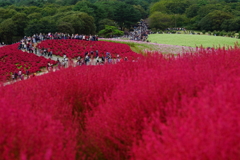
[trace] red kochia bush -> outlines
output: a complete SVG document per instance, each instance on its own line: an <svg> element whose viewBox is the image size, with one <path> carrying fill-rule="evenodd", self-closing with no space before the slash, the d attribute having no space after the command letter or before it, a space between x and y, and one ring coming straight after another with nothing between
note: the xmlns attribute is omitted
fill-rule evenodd
<svg viewBox="0 0 240 160"><path fill-rule="evenodd" d="M0 134L0 159L9 160L17 159L28 160L26 159L38 160L63 159L75 159L76 143L75 139L76 135L75 132L62 124L60 121L53 118L52 115L45 112L35 112L30 109L29 110L29 106L19 106L15 103L14 106L9 107L6 101L2 100L1 99L0 118L1 129Z"/></svg>
<svg viewBox="0 0 240 160"><path fill-rule="evenodd" d="M0 101L3 106L0 110L0 120L1 124L0 137L0 157L7 159L36 159L35 157L42 159L127 159L225 159L239 159L240 140L238 135L239 129L239 107L240 51L237 47L230 50L219 49L215 50L200 50L196 53L189 53L176 57L169 55L150 55L145 58L141 58L136 62L125 62L114 65L84 66L65 69L12 84L1 88L0 93Z"/></svg>
<svg viewBox="0 0 240 160"><path fill-rule="evenodd" d="M207 119L211 117L214 113L211 109L205 108L200 116L207 117L203 124L203 128L208 128L207 131L203 129L192 133L192 137L185 136L186 140L181 143L180 140L179 150L185 145L189 145L189 150L180 151L179 155L174 154L175 149L174 145L171 148L170 144L177 144L173 141L178 141L178 137L168 137L172 140L165 147L164 135L156 141L151 135L144 141L144 145L137 145L145 136L145 127L149 125L153 133L158 137L162 135L160 124L169 126L169 132L175 133L175 130L171 130L171 125L180 129L184 128L182 134L187 131L190 126L176 123L180 120L185 122L180 115L185 115L190 108L196 112L190 118L196 126L198 122L194 118L198 112L193 105L185 108L186 104L190 103L190 100L199 99L199 95L209 95L202 93L206 88L219 85L221 86L232 71L239 73L237 69L240 62L239 49L226 51L224 50L215 50L207 51L203 50L193 55L187 54L177 58L170 57L166 59L155 57L150 58L145 62L139 62L139 64L133 64L134 72L126 70L127 78L120 81L110 96L105 96L106 101L98 106L92 115L88 116L86 123L86 137L85 141L99 156L103 156L107 159L128 159L130 156L133 159L160 159L157 153L162 154L165 150L167 155L170 151L172 157L162 155L162 159L191 159L191 156L185 157L184 155L188 153L192 145L196 145L196 149L207 151L211 154L212 150L220 148L222 153L227 155L228 152L232 147L236 149L240 147L239 143L236 145L232 143L235 141L239 142L240 140L234 130L239 130L239 126L233 127L231 131L225 135L229 136L232 134L231 142L226 148L220 146L224 138L216 138L216 141L212 140L212 136L219 133L225 129L228 130L230 126L226 124L219 122L217 117L223 114L227 114L223 117L231 117L239 111L228 113L221 111L216 117L216 121L212 120L213 125L218 127L207 126ZM203 159L205 155L212 159L209 155L197 153L195 150L191 150L192 155L196 154L198 158ZM205 138L214 146L209 149L204 144ZM152 124L155 117L151 115L157 115L157 121L159 125ZM214 154L217 159L224 158L222 155L218 157L218 151L214 151ZM238 159L240 155L233 152L233 159ZM231 119L229 125L235 121L240 120L237 116L235 119ZM151 148L151 143L156 144L156 151ZM173 124L169 123L172 117L176 118ZM136 143L133 149L133 153L128 151L131 150L133 143ZM202 133L203 137L198 137L198 132ZM234 74L233 77L239 78L239 74ZM204 132L211 132L210 137ZM220 132L218 129L219 124L222 127ZM164 147L159 146L159 151L157 144L162 144ZM231 99L229 99L224 103L228 104ZM237 104L234 100L231 104ZM197 125L193 130L198 129ZM204 142L201 145L198 141ZM202 107L201 102L198 107ZM217 105L214 110L218 110ZM214 143L219 140L219 144ZM85 146L87 151L90 149ZM221 98L216 100L220 102ZM235 96L239 97L239 93ZM230 108L226 108L225 111Z"/></svg>
<svg viewBox="0 0 240 160"><path fill-rule="evenodd" d="M97 49L99 53L99 57L106 56L106 52L109 52L113 58L116 58L116 55L119 55L121 57L126 57L130 60L136 59L138 57L142 57L142 56L132 51L128 45L119 43L100 41L88 41L73 39L62 39L60 40L47 40L40 43L37 47L41 49L42 48L48 48L54 52L52 53L56 55L63 56L63 54L65 54L70 58L75 58L79 56L84 57L84 56L86 52L90 53L92 51L94 52L94 56L95 56L95 52Z"/></svg>
<svg viewBox="0 0 240 160"><path fill-rule="evenodd" d="M40 57L31 53L24 52L18 49L18 43L10 45L8 45L0 48L0 81L6 81L7 77L8 79L12 73L17 72L20 70L25 74L25 72L27 69L32 73L39 71L41 71L41 68L46 66L48 62L55 64L56 62L52 60L44 58L45 57Z"/></svg>
<svg viewBox="0 0 240 160"><path fill-rule="evenodd" d="M196 159L217 159L221 160L230 159L239 159L240 155L239 151L240 145L239 143L240 139L239 131L240 133L239 119L240 105L240 88L239 79L235 75L224 80L219 84L211 86L207 86L205 90L196 98L184 98L182 101L184 107L180 113L170 117L168 117L168 123L162 123L159 118L161 114L157 113L150 117L151 121L145 123L145 128L143 132L142 139L132 148L133 154L132 159L140 159L138 160L153 159L159 160L166 159L172 160L179 159L177 160ZM237 71L240 71L239 67Z"/></svg>
<svg viewBox="0 0 240 160"><path fill-rule="evenodd" d="M7 160L18 159L50 159L63 160L68 159L83 158L85 155L77 150L78 146L76 145L83 141L79 138L84 127L84 116L83 112L92 106L96 106L98 98L107 91L111 95L111 90L117 83L117 76L112 77L112 72L118 68L113 68L108 65L103 66L95 66L89 67L85 66L67 69L42 76L38 76L27 80L18 82L1 88L0 93L0 101L2 105L0 109L0 122L1 126L0 135L0 156ZM105 74L100 73L100 69L106 70Z"/></svg>
<svg viewBox="0 0 240 160"><path fill-rule="evenodd" d="M72 111L67 101L61 100L64 95L56 96L58 88L50 92L44 87L52 88L47 83L46 78L41 80L41 77L36 77L31 79L17 83L1 88L0 93L1 96L0 101L1 106L0 109L0 122L1 126L0 135L0 157L7 160L18 159L48 160L53 159L74 159L76 155L76 137L78 126L75 122L72 116ZM40 82L36 79L40 79Z"/></svg>

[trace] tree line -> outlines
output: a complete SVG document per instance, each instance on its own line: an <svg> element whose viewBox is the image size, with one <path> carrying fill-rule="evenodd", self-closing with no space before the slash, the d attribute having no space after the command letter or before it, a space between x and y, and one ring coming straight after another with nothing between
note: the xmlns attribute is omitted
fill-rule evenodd
<svg viewBox="0 0 240 160"><path fill-rule="evenodd" d="M150 6L149 19L149 24L152 29L161 30L165 30L166 28L183 27L190 30L213 31L236 31L236 32L240 31L240 4L239 0L161 0Z"/></svg>
<svg viewBox="0 0 240 160"><path fill-rule="evenodd" d="M114 26L123 30L130 27L135 24L141 19L147 18L149 5L155 0L123 0L119 1L109 0L70 0L66 1L62 0L0 0L0 40L9 43L16 42L24 36L30 36L36 33L61 32L63 33L76 34L76 33L89 35L92 34L96 34L106 26Z"/></svg>
<svg viewBox="0 0 240 160"><path fill-rule="evenodd" d="M4 41L6 43L16 42L24 36L29 36L38 33L58 32L74 34L78 33L83 34L97 34L107 26L113 26L118 28L123 31L127 28L127 29L131 30L140 19L147 19L149 26L152 30L164 30L167 28L171 28L178 27L193 30L199 30L212 31L216 30L221 31L239 31L240 27L240 4L239 0L66 0L0 0L0 41Z"/></svg>

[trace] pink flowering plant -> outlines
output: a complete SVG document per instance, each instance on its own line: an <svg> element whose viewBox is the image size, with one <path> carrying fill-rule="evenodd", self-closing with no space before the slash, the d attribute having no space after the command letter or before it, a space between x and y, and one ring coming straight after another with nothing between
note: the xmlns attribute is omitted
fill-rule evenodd
<svg viewBox="0 0 240 160"><path fill-rule="evenodd" d="M118 55L122 57L128 57L129 60L136 59L137 57L141 57L142 56L132 51L128 45L111 42L97 41L88 41L73 39L62 39L60 40L47 40L40 43L36 46L40 49L43 48L49 48L53 53L55 55L61 56L61 57L65 54L70 58L75 58L79 56L84 57L84 56L86 52L91 53L89 52L93 51L95 56L95 51L98 50L99 56L105 56L106 52L112 53L111 54L114 59Z"/></svg>
<svg viewBox="0 0 240 160"><path fill-rule="evenodd" d="M30 73L41 71L41 68L46 66L48 62L55 64L56 62L52 60L44 58L45 57L40 57L36 55L30 53L24 52L18 49L18 44L16 43L17 44L8 45L0 48L0 73L0 81L5 81L11 77L9 76L15 72L18 72L20 69L24 74L24 71L29 70Z"/></svg>
<svg viewBox="0 0 240 160"><path fill-rule="evenodd" d="M215 159L220 160L240 158L239 114L240 110L240 49L236 47L229 49L199 49L195 52L186 52L178 56L155 53L150 53L134 62L128 61L114 65L103 65L71 67L6 86L0 88L0 159L9 160L21 159L48 160L82 159L133 160L158 160ZM50 44L55 41L45 41ZM65 44L59 43L59 48ZM59 53L67 53L58 51Z"/></svg>

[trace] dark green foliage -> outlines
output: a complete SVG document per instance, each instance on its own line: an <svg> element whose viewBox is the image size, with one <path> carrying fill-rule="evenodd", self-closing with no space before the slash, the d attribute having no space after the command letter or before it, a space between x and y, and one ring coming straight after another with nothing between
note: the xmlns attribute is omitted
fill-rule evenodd
<svg viewBox="0 0 240 160"><path fill-rule="evenodd" d="M240 31L240 17L236 17L236 18L226 20L222 23L221 27L223 30L230 31Z"/></svg>
<svg viewBox="0 0 240 160"><path fill-rule="evenodd" d="M107 38L111 38L115 36L121 36L125 33L124 32L119 30L119 29L116 28L118 27L105 25L105 28L102 30L98 32L99 36L102 36Z"/></svg>
<svg viewBox="0 0 240 160"><path fill-rule="evenodd" d="M11 5L11 3L10 2L2 1L4 2L0 2L0 7L3 7Z"/></svg>
<svg viewBox="0 0 240 160"><path fill-rule="evenodd" d="M119 25L115 24L117 23L112 20L105 18L107 19L103 19L99 21L98 25L98 29L99 31L104 29L106 25L111 26L119 27L117 26Z"/></svg>
<svg viewBox="0 0 240 160"><path fill-rule="evenodd" d="M216 10L212 12L207 15L200 21L199 25L202 30L211 30L209 31L217 30L221 30L221 26L223 22L232 18L233 16L231 14L218 10Z"/></svg>
<svg viewBox="0 0 240 160"><path fill-rule="evenodd" d="M148 19L149 26L152 28L164 30L170 27L177 27L184 28L191 30L221 31L221 30L238 32L240 29L240 0L0 0L0 39L5 41L6 35L8 40L11 39L17 39L25 34L30 35L33 33L56 31L61 32L88 34L93 34L105 28L105 25L114 26L123 30L126 28L131 30L136 23L141 19ZM13 30L9 31L6 27L13 24L9 27ZM218 35L224 35L223 32L219 32Z"/></svg>
<svg viewBox="0 0 240 160"><path fill-rule="evenodd" d="M85 34L94 34L96 29L96 27L94 23L94 18L86 13L82 12L67 12L64 16L60 16L59 19L57 18L58 29L62 29L64 30L59 30L59 32L61 31L68 30L74 33ZM65 24L71 24L70 26L64 29L62 28L67 25ZM60 18L61 17L63 18Z"/></svg>
<svg viewBox="0 0 240 160"><path fill-rule="evenodd" d="M16 33L16 29L17 30L15 25L12 19L10 18L5 20L0 24L0 31L1 39L7 44L13 43L12 42L13 37Z"/></svg>
<svg viewBox="0 0 240 160"><path fill-rule="evenodd" d="M135 9L133 6L125 4L126 3L120 3L114 13L114 20L117 21L118 25L123 29L125 27L129 28L132 25L139 21L141 17L140 15L141 15L139 11L140 10Z"/></svg>
<svg viewBox="0 0 240 160"><path fill-rule="evenodd" d="M62 33L66 33L73 34L75 33L75 31L71 23L67 22L60 22L57 26L57 31Z"/></svg>
<svg viewBox="0 0 240 160"><path fill-rule="evenodd" d="M172 19L172 16L165 14L164 14L160 12L154 12L154 14L152 14L149 18L149 23L151 28L154 28L164 30L169 27L174 27L174 19Z"/></svg>
<svg viewBox="0 0 240 160"><path fill-rule="evenodd" d="M26 27L24 31L25 35L30 36L37 33L46 33L44 34L51 32L53 33L57 31L56 26L56 24L54 22L47 18L43 18L39 20L37 20L35 19L29 22L28 26Z"/></svg>
<svg viewBox="0 0 240 160"><path fill-rule="evenodd" d="M186 12L186 16L189 18L192 18L196 16L197 16L198 10L199 10L199 6L196 4L191 5L188 9L187 7L185 14Z"/></svg>

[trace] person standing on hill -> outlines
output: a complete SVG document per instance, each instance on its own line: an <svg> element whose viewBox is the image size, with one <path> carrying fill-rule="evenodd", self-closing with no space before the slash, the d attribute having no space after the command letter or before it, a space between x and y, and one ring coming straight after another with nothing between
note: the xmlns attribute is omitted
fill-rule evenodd
<svg viewBox="0 0 240 160"><path fill-rule="evenodd" d="M36 56L38 52L38 48L36 46L34 49L35 51Z"/></svg>
<svg viewBox="0 0 240 160"><path fill-rule="evenodd" d="M99 55L99 54L98 50L94 51L96 52L96 57L100 56Z"/></svg>
<svg viewBox="0 0 240 160"><path fill-rule="evenodd" d="M22 79L22 72L23 71L19 70L18 75L19 79Z"/></svg>
<svg viewBox="0 0 240 160"><path fill-rule="evenodd" d="M85 60L85 65L89 65L88 64L90 60L89 54L88 53L85 57L84 62Z"/></svg>
<svg viewBox="0 0 240 160"><path fill-rule="evenodd" d="M13 82L15 78L14 73L11 75L12 80Z"/></svg>
<svg viewBox="0 0 240 160"><path fill-rule="evenodd" d="M18 78L18 74L15 70L14 75L14 79L17 80Z"/></svg>
<svg viewBox="0 0 240 160"><path fill-rule="evenodd" d="M20 80L24 80L24 74L22 74L20 78L22 79Z"/></svg>
<svg viewBox="0 0 240 160"><path fill-rule="evenodd" d="M26 71L27 80L29 77L29 75L30 73L28 69Z"/></svg>
<svg viewBox="0 0 240 160"><path fill-rule="evenodd" d="M65 62L63 59L61 63L62 68L65 68L66 63Z"/></svg>

